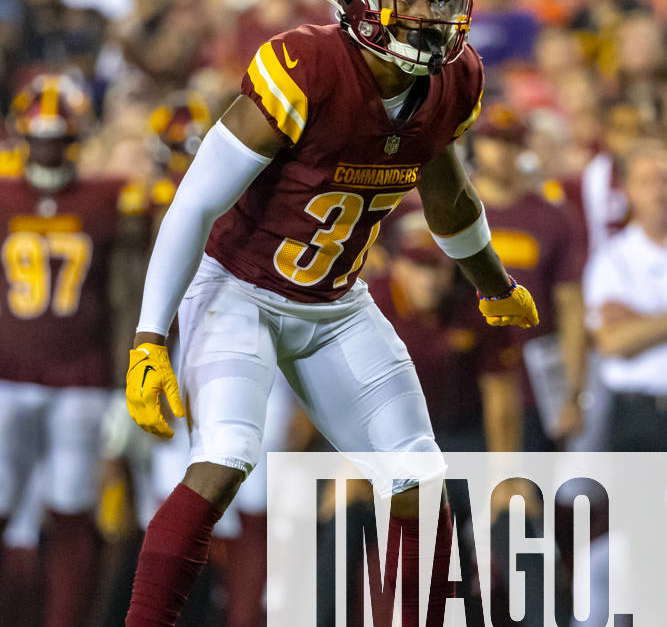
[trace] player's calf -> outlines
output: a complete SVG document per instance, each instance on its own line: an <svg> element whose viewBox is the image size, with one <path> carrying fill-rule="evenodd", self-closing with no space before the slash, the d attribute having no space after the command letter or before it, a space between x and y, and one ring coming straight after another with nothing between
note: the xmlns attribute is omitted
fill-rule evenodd
<svg viewBox="0 0 667 627"><path fill-rule="evenodd" d="M243 479L243 472L207 462L190 465L183 483L179 484L158 511L148 527L139 558L129 613L126 620L126 627L147 627L157 625L175 625L195 580L208 558L212 529L234 496Z"/></svg>

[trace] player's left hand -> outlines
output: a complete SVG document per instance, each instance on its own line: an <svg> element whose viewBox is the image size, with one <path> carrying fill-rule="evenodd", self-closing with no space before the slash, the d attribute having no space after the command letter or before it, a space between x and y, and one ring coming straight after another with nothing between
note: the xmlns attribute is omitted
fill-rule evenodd
<svg viewBox="0 0 667 627"><path fill-rule="evenodd" d="M487 323L492 326L518 326L522 328L530 328L539 325L539 317L537 309L531 294L526 288L520 285L516 285L508 296L494 299L480 298L479 309L485 318Z"/></svg>
<svg viewBox="0 0 667 627"><path fill-rule="evenodd" d="M127 407L131 417L141 428L159 437L166 438L173 438L174 432L166 421L162 412L160 404L160 396L163 391L175 417L184 417L186 413L179 393L177 381L171 365L166 347L157 344L143 343L135 349L130 350L130 360L126 380L126 397Z"/></svg>

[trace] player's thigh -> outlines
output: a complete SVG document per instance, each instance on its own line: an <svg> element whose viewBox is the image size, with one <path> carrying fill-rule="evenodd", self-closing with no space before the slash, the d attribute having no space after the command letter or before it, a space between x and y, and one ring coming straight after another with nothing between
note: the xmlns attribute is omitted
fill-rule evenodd
<svg viewBox="0 0 667 627"><path fill-rule="evenodd" d="M413 364L403 343L376 306L373 304L323 333L323 342L315 352L305 358L296 360L286 365L285 372L306 404L317 427L338 450L343 452L375 485L380 494L386 497L411 488L423 481L443 478L445 464L434 438L425 399ZM364 452L393 454L368 456ZM426 453L431 455L412 455Z"/></svg>
<svg viewBox="0 0 667 627"><path fill-rule="evenodd" d="M15 506L30 474L31 469L40 455L43 445L42 421L43 409L49 400L44 388L35 385L0 380L0 518L6 518Z"/></svg>
<svg viewBox="0 0 667 627"><path fill-rule="evenodd" d="M208 293L185 303L182 308L187 325L182 331L181 387L187 400L192 421L190 462L212 462L249 472L258 461L266 415L267 401L276 372L276 355L271 316L242 294L223 282L213 294Z"/></svg>
<svg viewBox="0 0 667 627"><path fill-rule="evenodd" d="M56 391L53 403L47 417L47 433L46 470L50 485L47 495L47 504L58 512L73 514L91 509L96 503L99 484L99 464L101 445L101 430L102 420L111 399L109 391L101 388L68 387Z"/></svg>
<svg viewBox="0 0 667 627"><path fill-rule="evenodd" d="M286 365L286 373L299 394L304 398L318 427L337 449L344 451L394 452L399 451L437 451L426 403L415 369L404 344L375 304L371 304L341 323L329 324L330 328L322 330L324 340L317 350L306 358L298 359Z"/></svg>
<svg viewBox="0 0 667 627"><path fill-rule="evenodd" d="M241 512L253 515L259 515L266 512L267 502L267 456L268 452L285 450L288 442L290 424L296 408L296 399L283 375L278 372L268 400L266 425L260 458L256 467L240 488L235 499L235 504Z"/></svg>

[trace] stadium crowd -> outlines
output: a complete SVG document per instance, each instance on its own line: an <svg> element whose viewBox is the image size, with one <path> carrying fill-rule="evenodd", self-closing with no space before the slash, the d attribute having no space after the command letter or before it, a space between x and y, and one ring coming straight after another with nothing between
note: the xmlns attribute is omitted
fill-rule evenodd
<svg viewBox="0 0 667 627"><path fill-rule="evenodd" d="M486 84L481 119L458 143L486 209L496 250L512 275L535 295L542 325L529 331L486 328L477 313L475 293L433 243L419 211L419 196L408 196L391 217L370 254L364 275L377 302L409 348L425 391L438 442L445 451L666 451L667 447L667 197L667 2L660 0L476 0L470 41L485 60ZM0 10L0 176L13 181L28 175L27 154L20 122L31 114L24 94L39 75L64 75L88 99L72 156L80 179L117 179L119 209L127 224L116 231L122 251L118 281L113 282L105 344L117 360L106 385L109 393L100 434L93 430L96 493L93 500L61 510L47 496L51 474L48 457L37 453L16 496L0 499L0 518L7 522L0 557L0 626L116 626L122 624L143 527L180 478L187 463L187 428L179 423L173 442L159 443L130 423L121 388L151 239L203 134L239 92L241 76L258 47L274 34L305 23L333 23L333 8L322 0L2 0ZM234 510L218 527L211 563L180 625L258 627L263 622L266 515L266 469L260 465L246 482ZM266 450L330 450L293 399L285 381L277 381L270 405ZM0 404L16 379L5 334L0 330ZM13 446L4 406L0 410L0 458ZM3 246L3 266L8 273L10 248ZM3 293L0 325L6 311ZM325 502L322 525L328 525Z"/></svg>

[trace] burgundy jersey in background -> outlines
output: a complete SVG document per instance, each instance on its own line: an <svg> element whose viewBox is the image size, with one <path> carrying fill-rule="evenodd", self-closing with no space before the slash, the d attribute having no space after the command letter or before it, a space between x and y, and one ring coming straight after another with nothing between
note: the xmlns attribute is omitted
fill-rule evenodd
<svg viewBox="0 0 667 627"><path fill-rule="evenodd" d="M260 48L243 80L243 92L252 99L285 140L285 146L229 212L215 223L205 250L239 278L301 302L327 302L341 297L354 283L369 249L379 234L379 222L397 206L405 194L418 183L423 167L476 120L483 86L483 67L477 53L469 46L457 61L445 66L439 75L417 79L427 96L408 122L389 120L376 83L358 47L338 25L320 27L307 26L279 35Z"/></svg>
<svg viewBox="0 0 667 627"><path fill-rule="evenodd" d="M490 205L486 206L487 217L492 231L492 243L505 267L519 284L523 285L532 293L540 315L540 325L527 330L511 327L516 341L522 344L532 338L554 332L556 328L555 306L552 292L557 284L580 281L583 261L585 253L582 249L581 240L576 234L570 216L565 208L548 202L539 195L530 193L524 196L513 205L502 209Z"/></svg>
<svg viewBox="0 0 667 627"><path fill-rule="evenodd" d="M375 301L405 343L416 368L436 433L451 432L476 426L482 428L482 399L479 384L480 379L484 374L502 372L517 367L519 356L508 329L488 326L478 311L474 290L465 286L457 298L449 298L441 312L428 315L411 313L399 284L386 276L371 282L369 286Z"/></svg>
<svg viewBox="0 0 667 627"><path fill-rule="evenodd" d="M557 332L557 323L553 289L560 283L580 282L585 251L581 238L576 232L568 210L564 207L552 204L539 195L530 193L518 200L513 206L502 209L487 205L486 210L492 233L493 245L505 267L518 283L526 287L534 298L540 317L540 325L526 330L510 326L510 331L517 345L521 347L530 339ZM536 403L525 366L522 370L522 384L526 406L531 406Z"/></svg>
<svg viewBox="0 0 667 627"><path fill-rule="evenodd" d="M111 346L111 309L108 292L109 262L119 216L119 194L123 186L120 181L75 181L54 195L42 195L23 180L0 179L0 248L2 259L0 279L0 379L56 386L109 386L112 381Z"/></svg>

